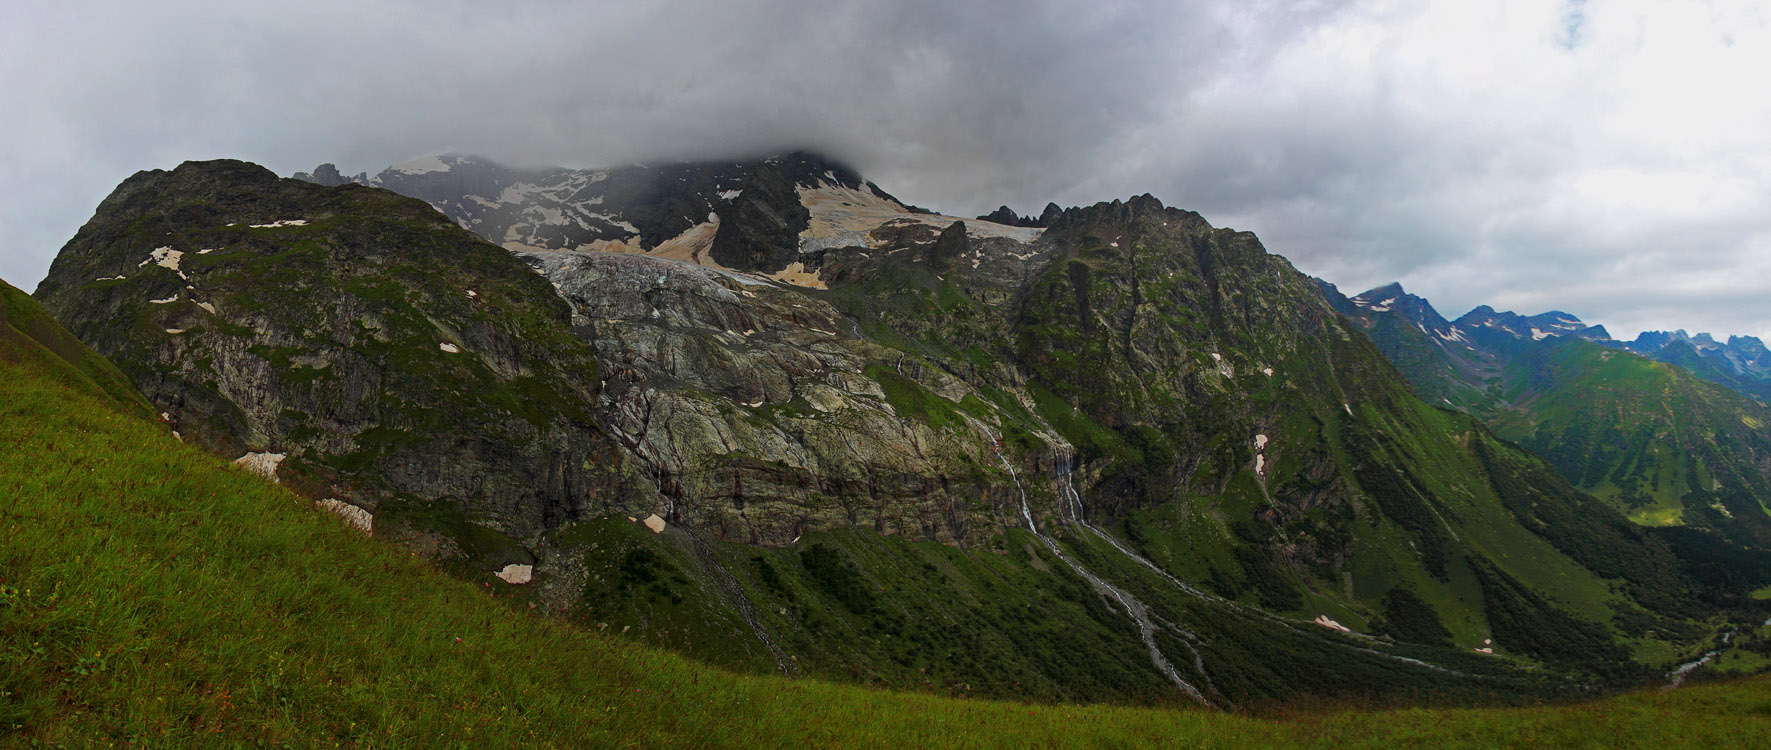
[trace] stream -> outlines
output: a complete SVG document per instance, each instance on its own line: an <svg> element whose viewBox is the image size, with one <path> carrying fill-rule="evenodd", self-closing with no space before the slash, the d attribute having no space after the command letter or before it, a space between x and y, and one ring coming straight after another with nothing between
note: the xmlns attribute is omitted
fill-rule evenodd
<svg viewBox="0 0 1771 750"><path fill-rule="evenodd" d="M1735 628L1722 635L1720 646L1705 653L1698 659L1680 665L1668 673L1669 683L1666 689L1673 689L1682 685L1690 673L1707 664L1732 647L1732 640L1739 628ZM1764 623L1771 627L1771 618Z"/></svg>
<svg viewBox="0 0 1771 750"><path fill-rule="evenodd" d="M1154 639L1158 624L1181 636L1181 643L1190 650L1194 667L1210 689L1212 682L1199 652L1190 645L1200 639L1195 634L1153 615L1148 607L1127 591L1106 581L1063 552L1055 540L1042 533L1035 524L1024 488L1015 469L1002 451L1000 438L987 424L968 415L960 414L985 436L988 445L1015 483L1019 497L1021 515L1029 530L1055 556L1086 581L1105 599L1117 601L1137 627L1155 666L1189 697L1206 706L1214 705L1199 689L1181 676ZM1300 635L1307 633L1298 624L1262 609L1241 604L1199 589L1177 578L1086 520L1086 508L1073 480L1075 454L1065 454L1058 464L1055 478L1060 502L1059 517L1090 533L1133 561L1154 573L1187 595L1223 606L1233 612L1265 621ZM1330 641L1352 651L1449 675L1468 677L1465 673L1413 658L1390 653L1337 638ZM1715 655L1711 654L1682 670L1688 672Z"/></svg>
<svg viewBox="0 0 1771 750"><path fill-rule="evenodd" d="M1001 450L999 437L983 422L964 414L965 419L984 434L991 449L1008 471L1019 492L1021 512L1030 532L1056 557L1092 586L1099 596L1117 601L1136 626L1155 666L1188 697L1205 706L1214 706L1200 690L1182 677L1164 654L1154 638L1156 626L1152 621L1147 607L1133 595L1102 579L1077 561L1065 554L1054 540L1039 531L1033 520L1024 489L1014 469ZM1199 655L1195 650L1194 663L1209 682ZM1078 498L1072 500L1075 514L1080 515L1080 502ZM1176 629L1185 637L1192 635ZM1072 487L1069 494L1076 495Z"/></svg>

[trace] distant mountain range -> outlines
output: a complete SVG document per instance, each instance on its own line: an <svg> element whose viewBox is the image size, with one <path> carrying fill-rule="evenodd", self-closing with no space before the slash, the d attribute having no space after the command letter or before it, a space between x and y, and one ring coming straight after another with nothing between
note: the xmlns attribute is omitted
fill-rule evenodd
<svg viewBox="0 0 1771 750"><path fill-rule="evenodd" d="M1603 325L1588 325L1568 312L1554 311L1528 316L1480 305L1453 321L1448 321L1423 298L1407 293L1398 282L1378 287L1348 298L1331 283L1318 280L1338 310L1349 315L1373 315L1374 329L1389 337L1391 325L1411 326L1437 342L1433 345L1461 366L1489 362L1493 355L1519 350L1520 343L1568 337L1586 340L1683 367L1698 376L1762 400L1771 400L1771 352L1758 337L1730 335L1725 343L1716 341L1710 333L1688 334L1685 330L1643 332L1633 341L1614 340ZM1451 393L1435 393L1439 397L1461 404ZM1397 364L1406 371L1406 354Z"/></svg>
<svg viewBox="0 0 1771 750"><path fill-rule="evenodd" d="M1358 323L1426 400L1478 416L1496 432L1543 455L1572 483L1612 502L1638 523L1705 529L1756 545L1771 544L1771 520L1764 509L1771 498L1771 410L1765 405L1767 352L1759 339L1735 336L1723 345L1707 334L1649 332L1628 343L1611 339L1602 326L1588 326L1571 314L1554 311L1528 317L1483 306L1449 322L1425 300L1392 283L1348 298L1324 282L1320 284L1336 309Z"/></svg>

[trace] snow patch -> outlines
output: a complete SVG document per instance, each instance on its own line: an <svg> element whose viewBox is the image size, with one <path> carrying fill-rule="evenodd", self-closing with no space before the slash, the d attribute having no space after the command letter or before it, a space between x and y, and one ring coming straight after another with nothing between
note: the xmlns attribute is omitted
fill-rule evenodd
<svg viewBox="0 0 1771 750"><path fill-rule="evenodd" d="M779 272L768 274L759 274L764 277L775 281L796 286L818 289L828 289L827 284L821 277L821 270L807 271L804 266L803 262L796 261L789 264Z"/></svg>
<svg viewBox="0 0 1771 750"><path fill-rule="evenodd" d="M1254 446L1256 451L1262 451L1268 442L1268 437L1263 434L1257 434L1254 439Z"/></svg>
<svg viewBox="0 0 1771 750"><path fill-rule="evenodd" d="M721 199L729 201L738 197L744 192L741 190L732 190L720 191L718 194Z"/></svg>
<svg viewBox="0 0 1771 750"><path fill-rule="evenodd" d="M296 226L305 226L308 222L303 219L292 219L290 220L280 220L265 224L258 224L248 225L252 228L278 228Z"/></svg>
<svg viewBox="0 0 1771 750"><path fill-rule="evenodd" d="M412 175L439 172L448 172L452 166L436 156L428 156L399 164L389 167L387 171Z"/></svg>
<svg viewBox="0 0 1771 750"><path fill-rule="evenodd" d="M655 514L650 514L643 522L645 526L655 533L660 533L666 528L666 523L662 518Z"/></svg>
<svg viewBox="0 0 1771 750"><path fill-rule="evenodd" d="M1351 633L1352 631L1324 614L1319 614L1312 622L1320 626L1345 633Z"/></svg>
<svg viewBox="0 0 1771 750"><path fill-rule="evenodd" d="M146 266L150 263L172 270L179 275L181 279L187 278L185 274L179 267L183 252L175 250L168 246L164 246L152 250L148 259L138 264L138 267Z"/></svg>
<svg viewBox="0 0 1771 750"><path fill-rule="evenodd" d="M170 329L165 329L165 333L172 335L178 335L184 333L186 329L172 329L168 328Z"/></svg>
<svg viewBox="0 0 1771 750"><path fill-rule="evenodd" d="M177 301L180 295L176 292L173 296L163 299L150 300L150 304L168 304Z"/></svg>
<svg viewBox="0 0 1771 750"><path fill-rule="evenodd" d="M1358 306L1376 312L1386 312L1390 310L1392 305L1398 300L1395 296L1375 303L1369 302L1355 298L1353 301Z"/></svg>
<svg viewBox="0 0 1771 750"><path fill-rule="evenodd" d="M1271 378L1274 374L1274 370L1270 367L1263 367L1260 371L1267 377Z"/></svg>
<svg viewBox="0 0 1771 750"><path fill-rule="evenodd" d="M353 505L332 498L328 498L316 502L316 506L340 516L351 526L367 534L371 534L373 530L373 516L368 511Z"/></svg>
<svg viewBox="0 0 1771 750"><path fill-rule="evenodd" d="M710 252L713 240L717 233L720 225L719 218L716 213L710 213L705 221L692 226L680 234L665 241L648 251L637 249L638 242L633 243L636 252L644 252L648 255L670 259L722 270L730 270L713 260ZM626 248L613 248L621 251Z"/></svg>
<svg viewBox="0 0 1771 750"><path fill-rule="evenodd" d="M201 302L195 302L196 306L204 310L212 315L216 315L216 311L214 307L211 303Z"/></svg>
<svg viewBox="0 0 1771 750"><path fill-rule="evenodd" d="M508 584L517 585L527 584L532 581L533 565L508 564L495 575Z"/></svg>
<svg viewBox="0 0 1771 750"><path fill-rule="evenodd" d="M234 463L263 476L274 482L278 481L276 475L279 464L286 458L286 454L263 452L250 452L236 459Z"/></svg>
<svg viewBox="0 0 1771 750"><path fill-rule="evenodd" d="M446 353L456 354L461 352L459 347L451 343L444 342L439 344L440 350Z"/></svg>
<svg viewBox="0 0 1771 750"><path fill-rule="evenodd" d="M1530 330L1533 340L1540 340L1555 335L1550 333L1542 331L1535 327L1531 327Z"/></svg>
<svg viewBox="0 0 1771 750"><path fill-rule="evenodd" d="M122 274L112 277L104 277L93 280L96 282L100 282L114 280L124 280L127 278L126 275L120 275Z"/></svg>
<svg viewBox="0 0 1771 750"><path fill-rule="evenodd" d="M800 187L798 191L801 203L811 213L807 229L800 234L800 249L806 251L847 246L855 246L875 249L881 244L871 236L872 231L889 222L907 222L924 224L938 230L944 230L956 221L964 221L969 235L974 238L1003 237L1020 244L1031 244L1045 231L1041 228L1012 227L976 219L941 215L912 213L899 203L880 197L865 187L853 188L837 184L833 177L814 188Z"/></svg>

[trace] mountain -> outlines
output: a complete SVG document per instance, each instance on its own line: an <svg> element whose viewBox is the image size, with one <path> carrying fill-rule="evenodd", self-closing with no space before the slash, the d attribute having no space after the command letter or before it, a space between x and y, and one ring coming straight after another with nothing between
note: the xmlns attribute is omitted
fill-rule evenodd
<svg viewBox="0 0 1771 750"><path fill-rule="evenodd" d="M423 201L355 183L329 186L284 179L242 162L195 162L127 179L58 257L37 295L75 334L112 359L189 440L261 468L313 500L336 500L371 514L373 531L489 588L519 592L539 610L739 669L836 676L907 688L1039 699L1260 705L1307 695L1488 699L1640 683L1670 654L1706 646L1710 630L1771 576L1752 556L1719 578L1716 544L1649 534L1468 416L1431 408L1307 277L1248 235L1146 197L1061 210L1034 228L942 216L904 206L841 165L805 153L748 162L518 173L462 156L369 179L429 196Z"/></svg>
<svg viewBox="0 0 1771 750"><path fill-rule="evenodd" d="M1643 332L1633 342L1618 342L1614 345L1656 360L1677 365L1706 380L1721 384L1762 401L1771 400L1771 353L1759 338L1748 336L1730 336L1726 343L1717 342L1708 332L1690 336L1683 329L1673 332L1655 331Z"/></svg>
<svg viewBox="0 0 1771 750"><path fill-rule="evenodd" d="M0 746L90 747L119 743L181 747L362 745L421 746L456 737L489 746L1014 747L1066 745L1165 746L1229 741L1231 746L1394 747L1398 742L1453 747L1567 743L1569 738L1622 737L1641 746L1722 746L1771 731L1763 707L1771 682L1761 678L1622 696L1580 705L1441 710L1337 710L1273 716L1000 702L890 692L815 680L736 674L658 650L620 643L588 626L534 618L527 588L487 589L440 575L420 558L364 537L295 494L181 443L98 388L74 387L57 373L66 359L44 347L0 354L0 483L7 490L0 544ZM1726 657L1756 656L1766 631L1738 635L1748 646ZM28 297L6 301L8 318L36 313Z"/></svg>
<svg viewBox="0 0 1771 750"><path fill-rule="evenodd" d="M381 191L349 185L335 189L284 179L254 165L224 161L139 173L119 186L58 258L36 293L58 320L114 362L186 439L255 467L305 493L369 510L378 532L441 556L498 566L533 562L515 541L573 519L605 514L643 485L613 441L584 409L596 396L600 372L590 347L570 332L568 306L522 263L454 226L424 205ZM472 515L472 533L456 530Z"/></svg>
<svg viewBox="0 0 1771 750"><path fill-rule="evenodd" d="M1669 355L1670 363L1636 356L1568 313L1554 312L1530 317L1479 307L1449 324L1425 301L1392 284L1354 297L1337 306L1369 333L1423 397L1478 416L1500 435L1544 456L1569 482L1608 501L1638 523L1713 531L1754 546L1771 545L1771 430L1771 411L1761 402L1719 385ZM1692 350L1685 339L1671 338L1656 354ZM1705 367L1708 360L1692 357L1694 366ZM1323 287L1332 298L1339 295L1331 286Z"/></svg>
<svg viewBox="0 0 1771 750"><path fill-rule="evenodd" d="M423 199L464 227L512 251L581 251L640 252L732 270L755 271L774 277L801 272L800 260L815 263L816 249L857 241L853 232L871 230L887 219L928 213L905 206L846 166L813 153L799 152L752 161L641 165L609 169L513 169L471 156L429 157L390 167L371 177L359 175L349 181ZM344 180L330 164L296 176L322 185ZM921 223L944 228L954 219L929 216ZM819 225L812 227L812 209L819 209ZM801 188L811 192L802 202Z"/></svg>

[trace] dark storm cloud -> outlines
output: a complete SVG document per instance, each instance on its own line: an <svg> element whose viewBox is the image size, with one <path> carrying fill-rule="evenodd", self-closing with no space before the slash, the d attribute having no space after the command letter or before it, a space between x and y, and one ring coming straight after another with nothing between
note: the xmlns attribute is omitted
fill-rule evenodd
<svg viewBox="0 0 1771 750"><path fill-rule="evenodd" d="M1771 290L1761 266L1771 238L1765 136L1766 19L1722 4L1692 13L1624 2L1595 6L1547 0L1477 8L1381 3L530 2L11 4L0 27L0 92L10 104L0 156L0 276L28 288L107 191L132 171L222 155L258 161L284 174L330 160L351 173L438 152L478 153L507 163L586 165L741 155L809 146L847 160L904 200L970 214L1006 203L1023 212L1150 192L1220 224L1258 231L1271 250L1353 291L1397 278L1454 314L1475 304L1566 309L1622 333L1635 326L1771 333L1771 317L1754 297Z"/></svg>

